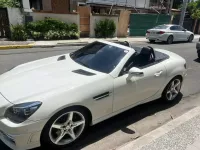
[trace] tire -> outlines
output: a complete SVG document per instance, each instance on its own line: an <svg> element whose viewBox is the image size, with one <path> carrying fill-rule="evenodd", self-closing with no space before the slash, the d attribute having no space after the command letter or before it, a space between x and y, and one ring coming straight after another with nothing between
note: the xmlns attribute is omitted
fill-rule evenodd
<svg viewBox="0 0 200 150"><path fill-rule="evenodd" d="M63 110L62 110L56 114L48 121L43 130L41 136L40 140L41 142L41 146L45 149L55 149L55 150L59 149L66 148L77 142L81 137L88 127L89 125L89 114L84 109L77 107L71 107ZM68 121L70 120L71 116L70 118L71 115L73 119L71 119L73 121ZM62 137L60 141L58 137ZM63 140L65 139L66 141ZM79 120L80 118L80 122ZM76 128L75 126L76 124Z"/></svg>
<svg viewBox="0 0 200 150"><path fill-rule="evenodd" d="M198 57L200 60L200 53L198 53Z"/></svg>
<svg viewBox="0 0 200 150"><path fill-rule="evenodd" d="M194 35L190 35L188 41L188 42L192 42L194 38Z"/></svg>
<svg viewBox="0 0 200 150"><path fill-rule="evenodd" d="M155 40L149 40L150 43L155 43Z"/></svg>
<svg viewBox="0 0 200 150"><path fill-rule="evenodd" d="M172 35L170 35L167 40L166 43L168 44L172 44L173 43L173 39L174 39Z"/></svg>
<svg viewBox="0 0 200 150"><path fill-rule="evenodd" d="M166 102L171 102L175 101L180 93L180 92L182 85L182 79L180 77L176 77L172 79L168 84L164 90L162 94L162 99ZM178 86L175 87L175 85L178 85ZM178 84L179 81L179 85ZM173 86L174 84L174 88Z"/></svg>

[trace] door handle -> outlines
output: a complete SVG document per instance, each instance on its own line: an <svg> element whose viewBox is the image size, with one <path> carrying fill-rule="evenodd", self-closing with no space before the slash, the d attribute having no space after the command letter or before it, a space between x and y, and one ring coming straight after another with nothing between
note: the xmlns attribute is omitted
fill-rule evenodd
<svg viewBox="0 0 200 150"><path fill-rule="evenodd" d="M163 72L164 71L160 71L154 74L156 77L159 77Z"/></svg>

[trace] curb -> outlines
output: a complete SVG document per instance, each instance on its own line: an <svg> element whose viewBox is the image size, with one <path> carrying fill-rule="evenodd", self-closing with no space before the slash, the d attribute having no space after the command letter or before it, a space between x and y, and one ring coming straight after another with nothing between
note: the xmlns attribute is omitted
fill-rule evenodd
<svg viewBox="0 0 200 150"><path fill-rule="evenodd" d="M14 49L18 49L27 48L32 48L33 46L33 44L28 44L30 45L8 45L0 46L0 50Z"/></svg>
<svg viewBox="0 0 200 150"><path fill-rule="evenodd" d="M150 144L155 140L165 135L166 134L179 126L184 123L199 115L200 115L200 107L195 107L195 108L186 113L179 117L158 128L154 130L140 138L134 141L129 142L123 145L116 148L114 149L117 150L139 150L146 146Z"/></svg>

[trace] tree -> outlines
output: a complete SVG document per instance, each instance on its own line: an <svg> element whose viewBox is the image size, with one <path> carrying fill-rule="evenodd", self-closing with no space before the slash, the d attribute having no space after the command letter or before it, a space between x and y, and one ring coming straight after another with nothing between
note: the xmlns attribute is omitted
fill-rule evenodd
<svg viewBox="0 0 200 150"><path fill-rule="evenodd" d="M0 8L13 7L17 8L21 8L22 7L22 3L21 0L0 0Z"/></svg>
<svg viewBox="0 0 200 150"><path fill-rule="evenodd" d="M192 18L195 19L195 23L193 28L193 32L195 32L196 27L198 19L200 18L200 0L198 0L194 2L195 1L193 1L188 4L188 10L191 15ZM198 32L199 34L200 29L199 27Z"/></svg>

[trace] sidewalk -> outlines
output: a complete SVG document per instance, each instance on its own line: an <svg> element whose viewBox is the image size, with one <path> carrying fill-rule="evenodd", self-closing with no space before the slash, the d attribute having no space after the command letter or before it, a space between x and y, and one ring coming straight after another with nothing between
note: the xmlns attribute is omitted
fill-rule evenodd
<svg viewBox="0 0 200 150"><path fill-rule="evenodd" d="M200 150L200 107L197 107L183 115L176 119L155 130L140 138L134 141L132 141L116 149L117 150Z"/></svg>
<svg viewBox="0 0 200 150"><path fill-rule="evenodd" d="M93 42L97 40L104 40L112 42L120 42L124 41L133 42L147 42L148 40L144 37L129 37L125 38L108 38L104 39L90 38L81 38L77 40L64 40L46 41L19 41L21 42L13 41L0 41L0 50L9 49L26 48L38 48L47 47L64 46L83 46L89 43ZM195 35L194 39L199 39L200 37L200 35Z"/></svg>

